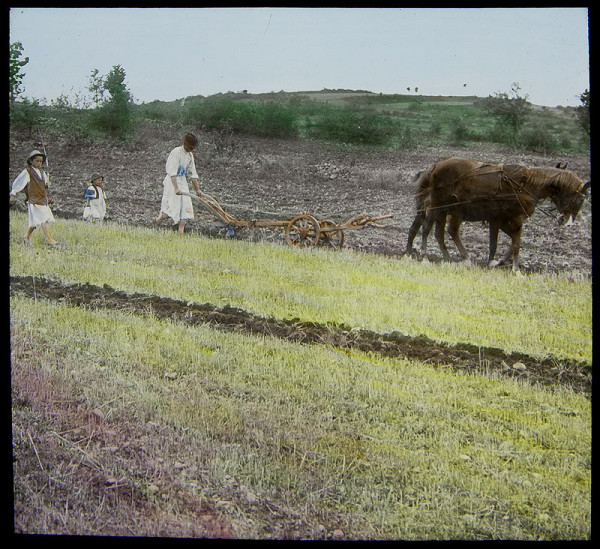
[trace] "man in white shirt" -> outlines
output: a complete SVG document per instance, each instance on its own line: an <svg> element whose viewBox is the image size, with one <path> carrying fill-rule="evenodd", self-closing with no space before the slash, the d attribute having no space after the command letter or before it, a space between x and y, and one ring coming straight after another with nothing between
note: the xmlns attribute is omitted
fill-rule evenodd
<svg viewBox="0 0 600 549"><path fill-rule="evenodd" d="M166 164L166 175L163 181L163 194L161 204L161 210L159 215L153 223L158 224L168 217L172 219L174 223L178 225L178 233L184 233L185 219L193 219L194 213L191 198L181 193L189 193L189 188L187 178L191 179L195 191L200 197L200 190L198 184L198 175L196 171L193 153L198 143L197 139L193 134L189 133L183 137L183 144L170 152Z"/></svg>

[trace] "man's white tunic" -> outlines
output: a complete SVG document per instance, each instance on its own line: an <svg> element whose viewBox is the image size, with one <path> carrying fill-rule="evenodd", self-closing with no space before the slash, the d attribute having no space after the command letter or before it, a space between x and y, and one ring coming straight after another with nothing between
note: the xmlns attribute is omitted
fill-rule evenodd
<svg viewBox="0 0 600 549"><path fill-rule="evenodd" d="M189 187L187 178L194 179L198 179L193 154L190 152L186 152L183 146L179 146L171 151L166 162L166 175L163 181L163 193L161 205L161 211L167 215L176 223L183 219L192 219L194 215L191 197L176 194L171 179L172 176L176 176L178 188L183 192L189 193Z"/></svg>

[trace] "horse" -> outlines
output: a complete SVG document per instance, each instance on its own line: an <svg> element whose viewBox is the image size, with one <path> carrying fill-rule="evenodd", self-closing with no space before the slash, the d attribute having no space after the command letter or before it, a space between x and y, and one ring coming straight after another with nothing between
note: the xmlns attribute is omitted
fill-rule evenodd
<svg viewBox="0 0 600 549"><path fill-rule="evenodd" d="M572 225L590 189L591 181L585 183L572 172L560 166L553 168L528 167L520 165L497 165L459 158L449 158L438 162L420 174L416 199L417 214L409 232L408 252L412 251L412 242L420 226L423 225L422 254L426 251L428 234L435 222L435 235L445 259L450 257L444 241L445 224L448 217L448 231L456 245L463 260L468 260L468 254L459 237L459 228L463 221L485 221L489 223L490 244L488 264L494 266L504 263L513 257L513 271L518 271L518 257L520 249L522 227L525 220L530 217L541 200L550 199L560 212L559 224ZM511 237L511 247L502 261L494 261L499 229Z"/></svg>

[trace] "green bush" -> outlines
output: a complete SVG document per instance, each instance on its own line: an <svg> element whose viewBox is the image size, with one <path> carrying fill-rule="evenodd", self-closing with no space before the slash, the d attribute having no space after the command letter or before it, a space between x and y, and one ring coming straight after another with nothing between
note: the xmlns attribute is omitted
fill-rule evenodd
<svg viewBox="0 0 600 549"><path fill-rule="evenodd" d="M131 118L127 103L105 103L105 104L91 112L90 122L93 128L111 137L119 139L126 139L131 132Z"/></svg>
<svg viewBox="0 0 600 549"><path fill-rule="evenodd" d="M54 130L74 138L115 139L130 139L147 124L176 128L224 132L233 137L242 134L260 137L314 139L353 146L393 147L407 149L416 146L438 146L444 143L490 142L519 147L588 153L589 137L577 123L575 109L532 109L517 131L489 109L489 100L422 98L418 101L403 95L349 97L343 105L308 99L306 95L276 93L255 95L240 93L217 94L209 97L197 96L169 102L156 101L135 106L124 83L124 71L116 66L109 90L110 98L94 109L58 102L49 106L40 106L37 100L25 100L13 103L10 109L10 122L13 127L34 132L38 128Z"/></svg>
<svg viewBox="0 0 600 549"><path fill-rule="evenodd" d="M296 137L298 132L295 112L287 106L273 103L263 103L244 101L235 101L228 99L211 99L189 100L185 106L184 118L186 122L211 130L220 130L227 129L237 133L254 135L264 137Z"/></svg>
<svg viewBox="0 0 600 549"><path fill-rule="evenodd" d="M546 126L543 126L536 124L522 131L521 136L521 140L524 146L532 149L543 150L543 151L556 149L558 144L555 136L551 130Z"/></svg>
<svg viewBox="0 0 600 549"><path fill-rule="evenodd" d="M386 117L364 113L345 107L330 107L323 110L310 125L308 129L309 137L357 145L387 145L394 132L392 124Z"/></svg>
<svg viewBox="0 0 600 549"><path fill-rule="evenodd" d="M182 117L183 110L179 102L169 102L153 101L153 102L136 106L134 111L136 119L140 121L159 122L173 123Z"/></svg>
<svg viewBox="0 0 600 549"><path fill-rule="evenodd" d="M44 110L37 100L30 100L25 98L21 101L12 103L10 107L10 123L12 127L22 130L27 130L31 133L39 126L44 117Z"/></svg>
<svg viewBox="0 0 600 549"><path fill-rule="evenodd" d="M461 142L469 138L470 133L466 123L464 119L459 117L460 118L454 118L451 122L452 132L452 136L455 142Z"/></svg>

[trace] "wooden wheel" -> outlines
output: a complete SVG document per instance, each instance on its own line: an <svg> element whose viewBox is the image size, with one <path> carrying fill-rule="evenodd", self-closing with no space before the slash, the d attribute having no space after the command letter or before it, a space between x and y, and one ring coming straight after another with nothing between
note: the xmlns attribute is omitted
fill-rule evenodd
<svg viewBox="0 0 600 549"><path fill-rule="evenodd" d="M301 247L313 247L319 242L320 233L319 222L311 214L301 214L291 219L286 227L285 232L286 241L290 246Z"/></svg>
<svg viewBox="0 0 600 549"><path fill-rule="evenodd" d="M328 247L341 248L344 242L344 234L342 230L336 227L336 223L330 220L320 221L320 229L321 231L318 246Z"/></svg>

